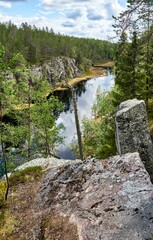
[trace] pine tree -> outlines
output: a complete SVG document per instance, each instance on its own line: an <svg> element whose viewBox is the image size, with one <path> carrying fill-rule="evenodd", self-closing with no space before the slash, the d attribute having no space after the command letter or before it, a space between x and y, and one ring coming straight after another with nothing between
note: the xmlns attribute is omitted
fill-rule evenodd
<svg viewBox="0 0 153 240"><path fill-rule="evenodd" d="M51 155L55 156L56 148L57 144L61 143L63 139L60 135L60 133L61 127L56 126L56 121L57 113L61 111L62 107L62 105L59 101L58 99L53 96L52 96L48 99L46 98L47 94L50 89L50 86L48 82L44 80L45 81L39 82L39 87L35 92L35 97L31 115L33 130L33 144L36 149L43 152L45 156Z"/></svg>
<svg viewBox="0 0 153 240"><path fill-rule="evenodd" d="M15 53L9 63L12 70L16 79L16 93L18 96L18 102L19 106L18 106L22 111L22 118L26 120L22 121L22 124L25 128L26 133L27 149L27 156L28 160L30 160L31 154L31 144L32 128L31 113L32 109L33 93L32 79L31 78L30 73L27 67L27 63L25 59L21 53L17 53L16 55Z"/></svg>
<svg viewBox="0 0 153 240"><path fill-rule="evenodd" d="M152 77L150 71L150 45L152 33L153 27L152 29L153 17L153 2L150 0L144 0L140 1L134 0L128 0L127 10L123 11L118 18L115 18L116 24L114 25L117 34L121 33L121 37L126 32L130 33L133 32L132 44L129 43L129 48L126 54L127 58L125 62L129 67L126 76L132 79L130 85L130 82L126 81L129 88L129 97L134 97L141 98L145 99L147 107L148 109L148 101L150 94L150 88L152 81ZM125 72L122 68L121 71L120 76L125 74ZM118 63L121 60L118 58ZM129 59L131 54L131 60ZM121 81L119 84L122 85ZM139 34L139 39L137 38ZM125 90L122 91L125 92Z"/></svg>
<svg viewBox="0 0 153 240"><path fill-rule="evenodd" d="M16 103L16 83L11 79L10 78L11 73L9 68L5 62L4 60L5 52L4 48L1 44L0 46L0 143L2 151L1 153L4 164L5 173L7 185L5 196L5 200L7 200L8 193L9 189L8 166L9 156L11 152L11 150L10 146L13 147L17 146L23 137L23 130L22 126L18 126L18 123L16 115L15 113L15 117L16 125L11 125L11 123L7 122L4 121L4 117L12 118L12 112L14 112L14 103Z"/></svg>

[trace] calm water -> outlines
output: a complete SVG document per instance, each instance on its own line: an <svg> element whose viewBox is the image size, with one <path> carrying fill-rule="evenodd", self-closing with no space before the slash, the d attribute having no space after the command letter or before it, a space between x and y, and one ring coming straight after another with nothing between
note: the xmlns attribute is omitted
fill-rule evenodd
<svg viewBox="0 0 153 240"><path fill-rule="evenodd" d="M76 89L77 99L78 112L80 123L80 125L84 116L88 117L92 117L92 111L91 109L96 100L96 95L97 89L101 88L103 91L107 91L111 89L111 88L114 84L114 77L113 75L109 73L108 76L105 76L87 80L82 82L77 85L77 91ZM65 105L65 109L59 116L58 121L57 119L57 124L66 126L65 127L65 131L64 129L61 134L65 137L64 145L59 146L58 148L59 152L58 151L57 155L64 159L75 159L75 155L69 149L70 144L73 139L77 139L77 135L75 125L75 120L74 116L73 105L70 91L68 90L59 93L59 91L57 94L62 101L64 101Z"/></svg>

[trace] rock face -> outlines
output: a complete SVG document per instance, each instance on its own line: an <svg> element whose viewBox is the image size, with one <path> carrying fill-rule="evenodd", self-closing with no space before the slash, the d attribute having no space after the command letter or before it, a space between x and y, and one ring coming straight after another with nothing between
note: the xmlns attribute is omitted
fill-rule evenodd
<svg viewBox="0 0 153 240"><path fill-rule="evenodd" d="M152 143L150 134L147 127L147 114L145 104L143 100L132 99L134 100L129 100L122 103L120 105L118 109L115 114L116 136L116 140L118 152L119 154L123 154L125 153L138 151L142 160L144 163L146 168L150 175L152 180L153 180L153 143Z"/></svg>
<svg viewBox="0 0 153 240"><path fill-rule="evenodd" d="M52 59L47 61L41 66L33 66L31 70L31 73L32 79L36 78L41 79L46 78L49 82L50 83L54 85L58 82L61 82L69 79L70 77L71 79L73 78L80 75L80 71L79 70L75 64L75 60L68 57L60 56L62 57L56 57Z"/></svg>
<svg viewBox="0 0 153 240"><path fill-rule="evenodd" d="M36 217L34 231L34 240L47 239L45 240L54 239L64 240L67 239L92 240L146 240L153 239L153 190L148 173L146 171L138 153L131 153L120 156L117 156L104 160L89 159L84 162L74 164L51 170L43 181L37 198L35 204L35 213ZM69 224L74 224L77 228L77 234L71 238L63 236L58 238L53 238L51 229L49 232L48 221L52 221L58 215L69 220Z"/></svg>

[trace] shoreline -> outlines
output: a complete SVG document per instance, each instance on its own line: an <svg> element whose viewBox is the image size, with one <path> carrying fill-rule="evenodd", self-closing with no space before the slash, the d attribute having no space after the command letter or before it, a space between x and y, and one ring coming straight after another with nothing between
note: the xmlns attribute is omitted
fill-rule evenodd
<svg viewBox="0 0 153 240"><path fill-rule="evenodd" d="M73 86L78 83L86 80L91 78L95 78L105 76L107 75L107 70L98 68L99 67L113 67L114 63L110 61L109 62L103 63L98 63L93 66L89 68L89 73L86 74L79 77L74 78L68 81L68 83L72 86ZM59 91L68 90L68 89L65 85L65 83L61 83L61 85L59 86L54 88L53 91Z"/></svg>
<svg viewBox="0 0 153 240"><path fill-rule="evenodd" d="M103 67L110 68L114 66L114 62L112 61L107 61L109 62L98 63L93 66L98 67Z"/></svg>

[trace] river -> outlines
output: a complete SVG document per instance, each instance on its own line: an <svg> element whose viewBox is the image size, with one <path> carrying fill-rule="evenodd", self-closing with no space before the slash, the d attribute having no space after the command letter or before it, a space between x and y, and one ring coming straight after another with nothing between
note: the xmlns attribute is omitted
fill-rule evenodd
<svg viewBox="0 0 153 240"><path fill-rule="evenodd" d="M89 79L85 81L79 82L76 87L77 102L80 125L84 116L91 118L92 116L92 111L91 109L96 100L96 95L97 89L101 88L103 91L107 91L111 89L111 88L114 84L114 77L109 71L108 74L109 75L100 77ZM55 93L59 98L59 99L63 101L65 105L65 109L64 110L59 116L57 120L57 124L59 125L63 125L65 128L61 133L62 136L65 137L64 144L59 146L56 155L64 159L75 159L75 157L74 153L70 151L69 147L73 139L77 139L77 135L76 131L74 113L73 109L73 105L71 96L71 92L68 90L64 91L62 91Z"/></svg>

